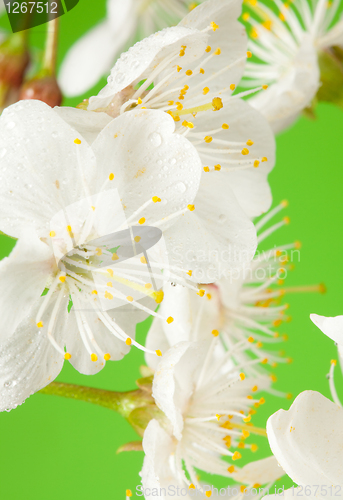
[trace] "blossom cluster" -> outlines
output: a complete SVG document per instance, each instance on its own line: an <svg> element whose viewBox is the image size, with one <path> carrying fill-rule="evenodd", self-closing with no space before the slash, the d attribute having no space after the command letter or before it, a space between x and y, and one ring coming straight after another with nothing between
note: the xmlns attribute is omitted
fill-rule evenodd
<svg viewBox="0 0 343 500"><path fill-rule="evenodd" d="M67 362L84 375L97 374L108 362L119 360L136 347L144 352L146 364L133 399L130 422L141 437L145 456L141 472L141 491L185 491L188 498L197 490L204 499L214 494L202 482L198 471L224 476L235 488L234 498L241 498L250 490L256 490L258 499L286 472L297 485L343 485L343 453L342 408L332 376L336 362L332 362L329 378L334 404L313 390L300 394L287 413L281 410L270 417L266 429L255 426L251 420L267 394L291 398L275 389L273 367L292 360L275 349L287 339L278 329L289 317L285 294L300 291L324 291L324 285L284 288L285 276L293 267L291 255L299 251L300 243L272 241L278 229L289 224L289 218L280 214L287 206L287 200L273 207L268 175L275 166L275 134L291 125L302 111L314 108L314 100L339 100L322 69L323 58L332 58L338 71L343 63L343 22L338 17L339 1L299 0L271 7L257 0L211 0L193 3L180 0L126 1L108 0L108 17L71 48L62 66L59 82L66 95L79 95L91 88L105 72L109 72L106 87L74 108L57 106L32 96L5 107L0 118L0 231L16 241L12 254L0 261L0 411L11 411L39 390L54 393L54 381ZM343 359L343 319L312 315L311 320L336 343ZM251 458L258 448L252 437L267 436L273 455L260 459ZM143 343L136 339L136 326L151 315L154 319ZM142 34L147 35L113 62L119 50ZM243 453L249 463L239 466ZM294 489L285 491L285 496L294 496Z"/></svg>

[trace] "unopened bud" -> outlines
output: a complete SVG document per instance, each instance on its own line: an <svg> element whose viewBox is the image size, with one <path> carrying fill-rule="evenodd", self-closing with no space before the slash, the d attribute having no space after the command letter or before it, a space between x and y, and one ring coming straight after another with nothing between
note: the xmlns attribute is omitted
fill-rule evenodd
<svg viewBox="0 0 343 500"><path fill-rule="evenodd" d="M46 76L42 77L36 77L24 83L20 91L20 100L26 100L31 99L43 101L51 107L60 106L62 102L63 97L60 89L57 82L56 78L53 76Z"/></svg>
<svg viewBox="0 0 343 500"><path fill-rule="evenodd" d="M12 35L0 45L0 82L10 88L19 88L23 81L25 72L29 62L29 54L27 50L21 34L17 33Z"/></svg>

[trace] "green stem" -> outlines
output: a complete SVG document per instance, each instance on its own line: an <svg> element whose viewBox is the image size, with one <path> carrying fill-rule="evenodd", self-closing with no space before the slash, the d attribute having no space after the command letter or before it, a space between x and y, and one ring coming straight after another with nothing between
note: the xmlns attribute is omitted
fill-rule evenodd
<svg viewBox="0 0 343 500"><path fill-rule="evenodd" d="M58 18L52 20L48 23L48 27L46 45L44 57L43 67L43 71L48 73L50 77L51 76L55 76L56 70L57 47L58 43Z"/></svg>
<svg viewBox="0 0 343 500"><path fill-rule="evenodd" d="M153 404L152 398L145 392L140 389L126 392L118 392L65 383L57 382L52 382L52 383L38 392L49 395L55 395L96 404L110 409L117 412L127 419L134 409Z"/></svg>

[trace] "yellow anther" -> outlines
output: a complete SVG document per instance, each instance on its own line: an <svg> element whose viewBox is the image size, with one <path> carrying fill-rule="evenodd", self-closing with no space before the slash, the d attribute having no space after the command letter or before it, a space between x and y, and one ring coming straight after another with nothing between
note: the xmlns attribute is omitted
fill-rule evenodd
<svg viewBox="0 0 343 500"><path fill-rule="evenodd" d="M259 166L260 162L257 160L255 160L253 165L255 169L256 168Z"/></svg>
<svg viewBox="0 0 343 500"><path fill-rule="evenodd" d="M258 386L256 385L255 384L252 388L252 392L256 392L258 390Z"/></svg>
<svg viewBox="0 0 343 500"><path fill-rule="evenodd" d="M247 58L251 58L252 56L252 55L251 51L247 51Z"/></svg>
<svg viewBox="0 0 343 500"><path fill-rule="evenodd" d="M211 46L207 46L207 49L206 47L205 52L209 53L211 50Z"/></svg>
<svg viewBox="0 0 343 500"><path fill-rule="evenodd" d="M213 139L211 136L205 136L204 141L207 143L211 143Z"/></svg>
<svg viewBox="0 0 343 500"><path fill-rule="evenodd" d="M152 200L154 203L161 202L161 200L158 196L154 196L153 195Z"/></svg>
<svg viewBox="0 0 343 500"><path fill-rule="evenodd" d="M91 207L94 212L95 208L94 205L93 207L92 205Z"/></svg>
<svg viewBox="0 0 343 500"><path fill-rule="evenodd" d="M152 285L151 283L147 283L143 286L145 286L145 288L149 289L153 286Z"/></svg>
<svg viewBox="0 0 343 500"><path fill-rule="evenodd" d="M182 126L187 127L191 129L194 128L194 124L191 122L186 121L188 120L184 120L184 123L183 121Z"/></svg>
<svg viewBox="0 0 343 500"><path fill-rule="evenodd" d="M331 364L336 366L337 364L337 360L336 359L332 359L330 363L331 363Z"/></svg>
<svg viewBox="0 0 343 500"><path fill-rule="evenodd" d="M283 218L283 220L286 225L290 224L290 218L287 216Z"/></svg>
<svg viewBox="0 0 343 500"><path fill-rule="evenodd" d="M126 490L126 495L127 497L131 497L132 495L132 491L129 489Z"/></svg>
<svg viewBox="0 0 343 500"><path fill-rule="evenodd" d="M168 101L168 105L171 106L174 104L174 101Z"/></svg>
<svg viewBox="0 0 343 500"><path fill-rule="evenodd" d="M243 429L242 432L243 439L244 438L246 438L250 436L250 432L247 430Z"/></svg>
<svg viewBox="0 0 343 500"><path fill-rule="evenodd" d="M264 162L268 161L267 157L262 157L261 161Z"/></svg>
<svg viewBox="0 0 343 500"><path fill-rule="evenodd" d="M249 140L246 142L247 147L248 146L252 146L254 143L253 141Z"/></svg>
<svg viewBox="0 0 343 500"><path fill-rule="evenodd" d="M230 90L233 91L235 90L236 86L235 84L230 84Z"/></svg>
<svg viewBox="0 0 343 500"><path fill-rule="evenodd" d="M55 231L50 231L49 236L51 237L55 237L56 235Z"/></svg>
<svg viewBox="0 0 343 500"><path fill-rule="evenodd" d="M259 35L257 30L254 28L253 28L250 33L251 38L255 38L254 39L258 38Z"/></svg>
<svg viewBox="0 0 343 500"><path fill-rule="evenodd" d="M125 341L126 345L130 346L132 343L132 339L128 337Z"/></svg>
<svg viewBox="0 0 343 500"><path fill-rule="evenodd" d="M133 300L133 297L131 296L127 296L126 299L130 302L134 301Z"/></svg>
<svg viewBox="0 0 343 500"><path fill-rule="evenodd" d="M66 276L60 276L59 279L63 284L66 280Z"/></svg>
<svg viewBox="0 0 343 500"><path fill-rule="evenodd" d="M219 331L217 329L213 329L215 330L211 330L213 331L211 332L214 337L220 336L219 335Z"/></svg>
<svg viewBox="0 0 343 500"><path fill-rule="evenodd" d="M141 239L141 237L140 236L136 236L135 238L134 236L134 240L137 244Z"/></svg>
<svg viewBox="0 0 343 500"><path fill-rule="evenodd" d="M259 401L259 402L261 405L265 403L265 398L263 397L261 397Z"/></svg>
<svg viewBox="0 0 343 500"><path fill-rule="evenodd" d="M243 381L245 378L245 374L244 373L240 373L240 375L239 375L241 380Z"/></svg>
<svg viewBox="0 0 343 500"><path fill-rule="evenodd" d="M160 351L159 349L155 351L157 356L161 357L162 355L161 349Z"/></svg>
<svg viewBox="0 0 343 500"><path fill-rule="evenodd" d="M277 377L273 374L271 374L270 377L273 382L276 382L277 381Z"/></svg>
<svg viewBox="0 0 343 500"><path fill-rule="evenodd" d="M185 54L185 50L183 49L181 49L179 55L181 57L183 57Z"/></svg>
<svg viewBox="0 0 343 500"><path fill-rule="evenodd" d="M291 400L293 397L293 395L291 393L287 393L286 396L287 399Z"/></svg>
<svg viewBox="0 0 343 500"><path fill-rule="evenodd" d="M182 66L181 68L178 64L177 67L177 72L180 72L182 70Z"/></svg>
<svg viewBox="0 0 343 500"><path fill-rule="evenodd" d="M217 31L215 30L219 29L219 27L213 20L210 24L210 25L214 32L215 31Z"/></svg>
<svg viewBox="0 0 343 500"><path fill-rule="evenodd" d="M214 170L216 171L220 171L222 167L220 166L222 165L218 164L214 166Z"/></svg>
<svg viewBox="0 0 343 500"><path fill-rule="evenodd" d="M206 497L210 498L212 494L212 491L211 490L207 490L205 493Z"/></svg>
<svg viewBox="0 0 343 500"><path fill-rule="evenodd" d="M70 353L66 352L64 356L64 359L67 360L71 359L71 357L72 357Z"/></svg>
<svg viewBox="0 0 343 500"><path fill-rule="evenodd" d="M119 259L119 255L118 257L117 253L114 252L112 255L112 258L110 258L114 261L118 260Z"/></svg>
<svg viewBox="0 0 343 500"><path fill-rule="evenodd" d="M180 116L176 115L177 116L173 117L174 121L176 122L180 121Z"/></svg>
<svg viewBox="0 0 343 500"><path fill-rule="evenodd" d="M200 72L199 70L200 74L204 74L205 72L206 71L202 68L200 68Z"/></svg>
<svg viewBox="0 0 343 500"><path fill-rule="evenodd" d="M192 270L189 270L186 274L190 276L192 276Z"/></svg>
<svg viewBox="0 0 343 500"><path fill-rule="evenodd" d="M197 295L200 295L198 296L203 297L205 293L205 290L204 289L200 289L197 293Z"/></svg>
<svg viewBox="0 0 343 500"><path fill-rule="evenodd" d="M250 17L250 14L246 12L242 15L242 17L244 21L248 21Z"/></svg>
<svg viewBox="0 0 343 500"><path fill-rule="evenodd" d="M253 396L252 395L248 395L247 398L248 399L252 400L253 398Z"/></svg>
<svg viewBox="0 0 343 500"><path fill-rule="evenodd" d="M113 270L111 269L107 269L107 273L112 277L113 277Z"/></svg>
<svg viewBox="0 0 343 500"><path fill-rule="evenodd" d="M114 178L114 175L115 174L111 173L109 175L109 179L111 182Z"/></svg>
<svg viewBox="0 0 343 500"><path fill-rule="evenodd" d="M195 205L189 204L187 207L189 211L194 211L195 209Z"/></svg>
<svg viewBox="0 0 343 500"><path fill-rule="evenodd" d="M111 357L112 356L108 353L105 353L104 355L104 359L105 361L109 361Z"/></svg>
<svg viewBox="0 0 343 500"><path fill-rule="evenodd" d="M257 483L253 484L253 486L254 489L258 489L262 486L261 485L260 483Z"/></svg>
<svg viewBox="0 0 343 500"><path fill-rule="evenodd" d="M249 154L249 150L247 148L243 148L241 152L242 155L248 155Z"/></svg>
<svg viewBox="0 0 343 500"><path fill-rule="evenodd" d="M93 290L91 293L95 295L99 294L98 293L97 290Z"/></svg>
<svg viewBox="0 0 343 500"><path fill-rule="evenodd" d="M183 108L183 107L182 103L178 102L176 104L177 110L181 111Z"/></svg>
<svg viewBox="0 0 343 500"><path fill-rule="evenodd" d="M41 321L37 323L37 327L40 328L42 328L44 325L42 321Z"/></svg>
<svg viewBox="0 0 343 500"><path fill-rule="evenodd" d="M215 415L219 423L221 416L220 414L219 414L217 414Z"/></svg>
<svg viewBox="0 0 343 500"><path fill-rule="evenodd" d="M286 20L286 18L284 14L283 13L279 13L279 19L283 22L287 21Z"/></svg>
<svg viewBox="0 0 343 500"><path fill-rule="evenodd" d="M162 303L164 297L164 293L161 289L160 291L157 291L153 293L153 297L154 297L156 303L158 304Z"/></svg>
<svg viewBox="0 0 343 500"><path fill-rule="evenodd" d="M212 101L212 103L213 111L217 111L223 108L223 103L221 98L217 97L215 97Z"/></svg>
<svg viewBox="0 0 343 500"><path fill-rule="evenodd" d="M188 70L184 73L188 76L191 76L193 74L192 70Z"/></svg>
<svg viewBox="0 0 343 500"><path fill-rule="evenodd" d="M261 362L261 364L267 364L268 362L268 358L264 358Z"/></svg>
<svg viewBox="0 0 343 500"><path fill-rule="evenodd" d="M268 88L268 85L262 85L262 89L265 90L269 89Z"/></svg>
<svg viewBox="0 0 343 500"><path fill-rule="evenodd" d="M189 489L195 489L195 486L192 482L189 486Z"/></svg>
<svg viewBox="0 0 343 500"><path fill-rule="evenodd" d="M232 457L232 461L233 459L234 461L239 459L241 458L241 454L237 451L235 451Z"/></svg>
<svg viewBox="0 0 343 500"><path fill-rule="evenodd" d="M80 145L81 144L81 140L77 138L74 140L74 142L75 144Z"/></svg>
<svg viewBox="0 0 343 500"><path fill-rule="evenodd" d="M205 172L209 172L210 170L208 166L204 166L206 167L203 167L203 169Z"/></svg>
<svg viewBox="0 0 343 500"><path fill-rule="evenodd" d="M139 105L142 104L142 99L139 97L137 101L138 106Z"/></svg>
<svg viewBox="0 0 343 500"><path fill-rule="evenodd" d="M72 232L72 229L70 225L67 225L66 228L68 232Z"/></svg>
<svg viewBox="0 0 343 500"><path fill-rule="evenodd" d="M174 321L174 318L170 316L170 317L167 318L166 321L169 325L170 324Z"/></svg>
<svg viewBox="0 0 343 500"><path fill-rule="evenodd" d="M251 415L247 415L249 416L243 418L243 420L246 424L247 423L251 421Z"/></svg>
<svg viewBox="0 0 343 500"><path fill-rule="evenodd" d="M258 348L262 348L263 344L261 341L259 341L256 343L256 347Z"/></svg>
<svg viewBox="0 0 343 500"><path fill-rule="evenodd" d="M223 438L223 439L227 447L230 448L231 446L231 442L232 440L230 435L228 435Z"/></svg>
<svg viewBox="0 0 343 500"><path fill-rule="evenodd" d="M102 255L102 249L100 248L96 248L97 255L100 256Z"/></svg>
<svg viewBox="0 0 343 500"><path fill-rule="evenodd" d="M209 293L207 293L206 296L208 300L211 300L212 299L212 295Z"/></svg>
<svg viewBox="0 0 343 500"><path fill-rule="evenodd" d="M227 470L229 471L227 472L233 473L235 470L234 466L232 465L230 466L229 466Z"/></svg>
<svg viewBox="0 0 343 500"><path fill-rule="evenodd" d="M222 129L226 130L229 129L229 125L225 123L222 124Z"/></svg>
<svg viewBox="0 0 343 500"><path fill-rule="evenodd" d="M113 299L113 295L111 294L107 291L106 290L104 295L105 297L106 298L108 299L111 300Z"/></svg>
<svg viewBox="0 0 343 500"><path fill-rule="evenodd" d="M251 444L251 450L252 452L256 452L258 450L258 446L255 444Z"/></svg>
<svg viewBox="0 0 343 500"><path fill-rule="evenodd" d="M98 356L94 353L92 353L91 356L91 360L92 362L96 362L98 360Z"/></svg>
<svg viewBox="0 0 343 500"><path fill-rule="evenodd" d="M221 49L219 47L214 51L214 55L220 55L221 53Z"/></svg>
<svg viewBox="0 0 343 500"><path fill-rule="evenodd" d="M140 223L138 224L142 224L141 225L145 223L146 219L143 217L141 218L140 218L138 222Z"/></svg>
<svg viewBox="0 0 343 500"><path fill-rule="evenodd" d="M209 87L204 87L203 90L203 94L205 95L210 91Z"/></svg>
<svg viewBox="0 0 343 500"><path fill-rule="evenodd" d="M112 287L112 285L113 287L112 282L107 282L107 286L110 287Z"/></svg>

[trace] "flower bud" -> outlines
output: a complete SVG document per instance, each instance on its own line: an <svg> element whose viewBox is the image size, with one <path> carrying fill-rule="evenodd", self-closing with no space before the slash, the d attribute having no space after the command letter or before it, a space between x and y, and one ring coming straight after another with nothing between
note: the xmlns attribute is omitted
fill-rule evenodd
<svg viewBox="0 0 343 500"><path fill-rule="evenodd" d="M34 99L42 101L52 107L59 106L61 105L63 97L60 89L57 82L56 78L53 76L46 76L40 77L38 76L24 83L20 90L20 100Z"/></svg>
<svg viewBox="0 0 343 500"><path fill-rule="evenodd" d="M30 60L28 51L22 35L18 33L13 35L12 35L0 45L0 82L9 88L19 88L22 84L25 72Z"/></svg>

